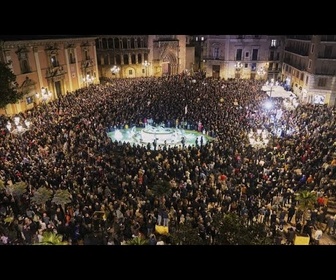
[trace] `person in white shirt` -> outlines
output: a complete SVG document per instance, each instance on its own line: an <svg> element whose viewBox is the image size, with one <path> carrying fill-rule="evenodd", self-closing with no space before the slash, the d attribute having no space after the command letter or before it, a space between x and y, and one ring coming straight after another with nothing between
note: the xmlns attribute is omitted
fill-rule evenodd
<svg viewBox="0 0 336 280"><path fill-rule="evenodd" d="M316 245L319 245L320 241L320 240L322 237L323 232L322 231L321 229L317 229L314 234L314 240Z"/></svg>

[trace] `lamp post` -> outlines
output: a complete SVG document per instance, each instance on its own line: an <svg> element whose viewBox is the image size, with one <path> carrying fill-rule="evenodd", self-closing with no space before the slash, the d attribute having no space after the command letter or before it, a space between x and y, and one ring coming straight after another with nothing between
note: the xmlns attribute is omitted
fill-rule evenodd
<svg viewBox="0 0 336 280"><path fill-rule="evenodd" d="M202 71L203 53L203 47L205 39L204 36L196 36L195 41L196 39L196 43L197 49L194 51L196 51L196 55L198 59L198 71L200 72Z"/></svg>
<svg viewBox="0 0 336 280"><path fill-rule="evenodd" d="M46 88L42 87L41 90L41 99L43 104L45 104L49 101L52 96L52 93ZM39 98L39 93L36 93L36 98L40 99Z"/></svg>
<svg viewBox="0 0 336 280"><path fill-rule="evenodd" d="M274 80L272 77L270 84L270 94L269 96L271 99L272 95L274 83Z"/></svg>
<svg viewBox="0 0 336 280"><path fill-rule="evenodd" d="M238 61L235 63L235 68L236 72L235 74L235 78L238 78L239 80L240 76L240 72L243 66L242 62Z"/></svg>
<svg viewBox="0 0 336 280"><path fill-rule="evenodd" d="M113 76L114 76L118 74L120 70L120 67L119 67L115 65L111 68L112 77Z"/></svg>
<svg viewBox="0 0 336 280"><path fill-rule="evenodd" d="M145 67L146 78L147 76L148 78L148 67L152 64L146 60L141 64Z"/></svg>
<svg viewBox="0 0 336 280"><path fill-rule="evenodd" d="M25 119L23 122L19 116L15 116L17 117L14 117L14 124L10 121L7 122L6 127L10 134L21 135L30 129L31 123L28 119Z"/></svg>
<svg viewBox="0 0 336 280"><path fill-rule="evenodd" d="M258 68L257 73L261 78L262 80L263 78L266 73L266 72L263 66L262 66Z"/></svg>
<svg viewBox="0 0 336 280"><path fill-rule="evenodd" d="M89 74L87 74L86 77L83 78L83 81L86 85L87 88L91 83L92 85L94 78Z"/></svg>

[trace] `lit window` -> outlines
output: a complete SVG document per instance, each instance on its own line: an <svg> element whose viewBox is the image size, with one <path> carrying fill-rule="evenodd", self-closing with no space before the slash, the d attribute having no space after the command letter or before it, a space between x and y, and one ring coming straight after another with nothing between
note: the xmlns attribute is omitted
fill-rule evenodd
<svg viewBox="0 0 336 280"><path fill-rule="evenodd" d="M271 47L275 47L276 45L276 39L272 39L271 42Z"/></svg>

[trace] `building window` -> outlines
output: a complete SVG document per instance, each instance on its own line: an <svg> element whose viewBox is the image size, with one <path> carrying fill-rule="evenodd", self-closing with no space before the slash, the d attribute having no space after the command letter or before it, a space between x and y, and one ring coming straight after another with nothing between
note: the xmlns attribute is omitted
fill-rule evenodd
<svg viewBox="0 0 336 280"><path fill-rule="evenodd" d="M305 85L308 85L309 77L307 75L306 78Z"/></svg>
<svg viewBox="0 0 336 280"><path fill-rule="evenodd" d="M309 60L308 67L308 69L311 69L312 61L313 60Z"/></svg>
<svg viewBox="0 0 336 280"><path fill-rule="evenodd" d="M314 44L312 44L311 47L311 53L315 52L314 51Z"/></svg>
<svg viewBox="0 0 336 280"><path fill-rule="evenodd" d="M90 60L90 58L88 50L85 50L84 53L85 60Z"/></svg>
<svg viewBox="0 0 336 280"><path fill-rule="evenodd" d="M251 63L251 71L256 71L256 63Z"/></svg>
<svg viewBox="0 0 336 280"><path fill-rule="evenodd" d="M318 87L326 87L326 85L327 79L325 78L320 77L318 80Z"/></svg>
<svg viewBox="0 0 336 280"><path fill-rule="evenodd" d="M21 72L22 74L30 72L29 62L28 57L28 53L26 51L22 51L18 53L18 56L20 64Z"/></svg>
<svg viewBox="0 0 336 280"><path fill-rule="evenodd" d="M276 47L277 41L276 39L272 39L271 42L271 47Z"/></svg>
<svg viewBox="0 0 336 280"><path fill-rule="evenodd" d="M131 56L131 64L136 64L136 56L137 55L133 54Z"/></svg>
<svg viewBox="0 0 336 280"><path fill-rule="evenodd" d="M145 74L145 69L142 69L142 74Z"/></svg>
<svg viewBox="0 0 336 280"><path fill-rule="evenodd" d="M258 49L253 49L252 52L252 60L258 60Z"/></svg>
<svg viewBox="0 0 336 280"><path fill-rule="evenodd" d="M22 73L26 73L30 72L29 67L28 61L27 60L23 60L19 63L21 64Z"/></svg>
<svg viewBox="0 0 336 280"><path fill-rule="evenodd" d="M242 49L237 49L236 56L236 60L240 61L241 59L242 61Z"/></svg>
<svg viewBox="0 0 336 280"><path fill-rule="evenodd" d="M131 74L132 76L133 72L130 68L129 73L130 76Z"/></svg>
<svg viewBox="0 0 336 280"><path fill-rule="evenodd" d="M139 60L137 60L140 65L142 62L142 55L140 54L137 55L138 59Z"/></svg>
<svg viewBox="0 0 336 280"><path fill-rule="evenodd" d="M331 58L332 54L332 46L325 46L324 55L325 58Z"/></svg>
<svg viewBox="0 0 336 280"><path fill-rule="evenodd" d="M217 59L215 60L219 59L219 48L217 47L216 46L213 50L213 55L214 59Z"/></svg>
<svg viewBox="0 0 336 280"><path fill-rule="evenodd" d="M129 64L129 58L128 54L124 54L123 56L124 64L127 64L125 65Z"/></svg>
<svg viewBox="0 0 336 280"><path fill-rule="evenodd" d="M52 68L53 67L57 67L58 65L58 63L56 55L52 55L50 58Z"/></svg>
<svg viewBox="0 0 336 280"><path fill-rule="evenodd" d="M75 59L74 55L72 51L69 51L69 64L74 64L75 63Z"/></svg>
<svg viewBox="0 0 336 280"><path fill-rule="evenodd" d="M31 104L32 102L33 104L33 98L34 97L30 96L26 98L27 105Z"/></svg>
<svg viewBox="0 0 336 280"><path fill-rule="evenodd" d="M245 63L245 68L248 68L248 63Z"/></svg>
<svg viewBox="0 0 336 280"><path fill-rule="evenodd" d="M304 73L301 73L300 78L301 81L305 80L304 79Z"/></svg>

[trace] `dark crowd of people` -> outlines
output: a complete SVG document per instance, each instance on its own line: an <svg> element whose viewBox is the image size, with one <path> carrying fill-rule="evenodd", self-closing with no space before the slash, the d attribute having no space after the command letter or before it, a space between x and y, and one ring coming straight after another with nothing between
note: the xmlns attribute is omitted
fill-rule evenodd
<svg viewBox="0 0 336 280"><path fill-rule="evenodd" d="M273 124L269 120L273 110L265 110L264 103L270 98L261 89L264 82L256 80L223 80L178 75L159 78L114 79L105 84L93 85L64 95L55 100L18 114L21 119L29 119L32 124L24 134L11 134L6 127L7 121L12 121L12 117L1 116L0 175L5 187L22 181L27 184L27 191L18 198L4 188L0 191L0 232L2 244L33 244L42 242L44 232L48 231L60 234L68 244L95 244L120 245L140 235L149 240L149 244L170 244L169 237L158 235L155 229L156 225L168 226L170 232L176 231L180 225L189 222L198 229L201 237L208 240L208 244L216 244L217 233L212 224L212 218L215 213L235 213L245 219L246 224L263 223L270 227L269 235L274 237L274 244L292 243L293 232L301 229L301 212L296 208L295 192L306 189L316 192L318 199L304 231L313 237L314 230L321 229L330 234L335 231L334 217L327 212L328 198L335 195L336 166L335 147L335 108L322 105L302 104L290 110L283 107L281 100L274 99L275 112L281 108L283 113L275 120L285 132L280 137L270 132L268 144L262 148L251 145L248 134L252 131L271 130ZM147 119L153 120L153 126L161 124L198 130L201 123L202 131L215 139L204 144L165 146L158 145L155 150L146 145L125 143L111 139L107 133L117 128L143 127ZM72 201L63 207L48 200L46 205L38 205L31 199L40 187L47 187L55 193L58 189L69 190ZM154 196L151 187L159 181L170 182L171 194L161 197ZM278 232L287 224L292 225L287 240L279 240ZM14 218L8 223L8 217Z"/></svg>

